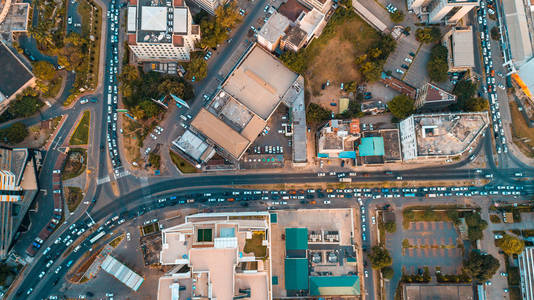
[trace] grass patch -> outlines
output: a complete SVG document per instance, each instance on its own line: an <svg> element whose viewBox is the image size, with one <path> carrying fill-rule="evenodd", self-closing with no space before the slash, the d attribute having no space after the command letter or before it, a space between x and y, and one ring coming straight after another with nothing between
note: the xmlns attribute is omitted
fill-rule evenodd
<svg viewBox="0 0 534 300"><path fill-rule="evenodd" d="M121 243L124 238L124 234L122 234L116 238L109 243L110 246L114 248L115 248Z"/></svg>
<svg viewBox="0 0 534 300"><path fill-rule="evenodd" d="M69 142L70 145L87 145L88 143L89 135L90 117L90 113L89 111L85 111L74 132Z"/></svg>
<svg viewBox="0 0 534 300"><path fill-rule="evenodd" d="M95 88L98 78L100 54L100 46L99 44L101 40L101 9L95 2L86 0L81 0L78 6L78 12L81 16L82 36L87 37L94 37L94 41L91 42L88 49L89 53L88 58L90 63L89 66L89 76Z"/></svg>
<svg viewBox="0 0 534 300"><path fill-rule="evenodd" d="M159 231L159 226L158 228L157 222L155 223L149 224L142 227L142 234L144 235L148 235Z"/></svg>
<svg viewBox="0 0 534 300"><path fill-rule="evenodd" d="M84 172L86 168L87 154L85 149L79 148L74 148L69 150L64 168L62 174L62 179L67 180L76 177L80 175Z"/></svg>
<svg viewBox="0 0 534 300"><path fill-rule="evenodd" d="M63 76L62 76L58 74L58 75L51 80L48 84L48 91L42 96L50 98L55 98L58 94L61 88L63 80Z"/></svg>
<svg viewBox="0 0 534 300"><path fill-rule="evenodd" d="M198 172L197 168L184 159L173 151L169 149L169 153L172 161L179 170L183 173L194 173Z"/></svg>
<svg viewBox="0 0 534 300"><path fill-rule="evenodd" d="M267 253L266 254L267 247L262 245L262 241L264 240L264 232L254 232L251 239L247 239L244 246L244 250L242 250L246 253L254 253L255 257L262 258L266 257Z"/></svg>
<svg viewBox="0 0 534 300"><path fill-rule="evenodd" d="M66 195L65 196L67 204L67 206L70 212L73 212L78 206L81 202L83 198L83 194L82 190L78 187L66 187L65 191Z"/></svg>
<svg viewBox="0 0 534 300"><path fill-rule="evenodd" d="M509 105L510 106L511 118L513 120L512 125L512 131L513 141L524 154L529 157L534 157L534 128L529 128L523 116L519 110L517 105L515 102L511 101Z"/></svg>

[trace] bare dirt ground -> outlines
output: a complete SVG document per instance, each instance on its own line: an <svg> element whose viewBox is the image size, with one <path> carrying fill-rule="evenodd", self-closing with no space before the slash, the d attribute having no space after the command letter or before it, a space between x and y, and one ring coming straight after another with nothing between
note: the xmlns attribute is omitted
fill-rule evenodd
<svg viewBox="0 0 534 300"><path fill-rule="evenodd" d="M44 121L28 128L29 135L24 141L17 145L17 147L32 148L40 148L45 145L49 138L56 128L60 121L62 117L56 117L56 118Z"/></svg>
<svg viewBox="0 0 534 300"><path fill-rule="evenodd" d="M328 109L332 109L337 110L337 107L332 107L329 103L334 102L338 105L338 99L347 94L340 89L340 84L352 81L360 81L361 77L354 59L365 52L370 44L376 39L378 33L358 17L336 28L336 35L326 43L321 49L308 69L306 76L308 83L308 88L311 92L312 98L311 102L317 103ZM330 80L330 85L323 90L320 87L325 83Z"/></svg>

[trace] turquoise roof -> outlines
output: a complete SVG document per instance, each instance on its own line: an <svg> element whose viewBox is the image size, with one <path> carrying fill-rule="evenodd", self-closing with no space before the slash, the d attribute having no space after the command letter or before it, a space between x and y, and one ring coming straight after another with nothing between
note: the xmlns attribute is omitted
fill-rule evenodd
<svg viewBox="0 0 534 300"><path fill-rule="evenodd" d="M308 250L308 232L307 228L286 228L285 233L286 251L291 250Z"/></svg>
<svg viewBox="0 0 534 300"><path fill-rule="evenodd" d="M385 151L384 150L384 142L382 137L365 137L361 139L361 143L359 146L359 156L383 156Z"/></svg>
<svg viewBox="0 0 534 300"><path fill-rule="evenodd" d="M308 260L305 258L285 258L285 290L308 290Z"/></svg>

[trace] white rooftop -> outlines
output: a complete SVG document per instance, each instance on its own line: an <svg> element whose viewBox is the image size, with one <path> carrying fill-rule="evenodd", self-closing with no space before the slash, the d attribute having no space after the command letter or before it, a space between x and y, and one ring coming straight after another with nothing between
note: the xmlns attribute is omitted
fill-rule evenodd
<svg viewBox="0 0 534 300"><path fill-rule="evenodd" d="M533 50L530 41L530 35L527 23L527 18L524 5L522 0L509 0L503 1L503 5L510 47L512 58L516 64L517 67L533 56Z"/></svg>
<svg viewBox="0 0 534 300"><path fill-rule="evenodd" d="M179 7L181 8L174 8L174 18L173 31L177 33L187 33L187 27L188 9L184 7Z"/></svg>
<svg viewBox="0 0 534 300"><path fill-rule="evenodd" d="M134 32L136 31L137 13L137 7L133 6L129 6L128 9L128 15L127 19L128 19L127 27L127 31L130 32Z"/></svg>
<svg viewBox="0 0 534 300"><path fill-rule="evenodd" d="M299 24L301 29L305 31L307 33L308 39L313 35L325 17L325 15L316 9L314 8L298 20L297 21Z"/></svg>
<svg viewBox="0 0 534 300"><path fill-rule="evenodd" d="M141 30L150 31L166 31L167 27L167 7L154 7L142 6L142 11Z"/></svg>
<svg viewBox="0 0 534 300"><path fill-rule="evenodd" d="M284 34L284 32L290 24L290 20L282 14L275 12L268 20L266 24L260 29L259 35L272 44L275 44L280 37Z"/></svg>
<svg viewBox="0 0 534 300"><path fill-rule="evenodd" d="M474 67L474 50L473 43L474 45L473 37L473 33L471 29L467 29L465 30L455 30L452 37L453 43L452 47L453 55L453 65L456 67Z"/></svg>

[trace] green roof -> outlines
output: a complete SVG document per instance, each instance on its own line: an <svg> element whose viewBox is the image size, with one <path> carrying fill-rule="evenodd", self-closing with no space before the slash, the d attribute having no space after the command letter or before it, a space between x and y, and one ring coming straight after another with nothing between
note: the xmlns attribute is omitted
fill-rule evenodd
<svg viewBox="0 0 534 300"><path fill-rule="evenodd" d="M308 262L306 258L285 258L285 290L308 290Z"/></svg>
<svg viewBox="0 0 534 300"><path fill-rule="evenodd" d="M270 216L270 222L274 224L278 223L277 222L277 213L271 213Z"/></svg>
<svg viewBox="0 0 534 300"><path fill-rule="evenodd" d="M307 250L308 248L308 232L307 228L286 228L285 235L286 247L286 251L291 250Z"/></svg>
<svg viewBox="0 0 534 300"><path fill-rule="evenodd" d="M363 137L365 138L361 138L361 143L359 146L359 156L383 156L385 152L384 147L384 142L382 137Z"/></svg>
<svg viewBox="0 0 534 300"><path fill-rule="evenodd" d="M343 296L352 295L356 296L360 295L360 280L358 276L310 276L309 279L310 291L310 295L315 296L324 296L345 295Z"/></svg>

